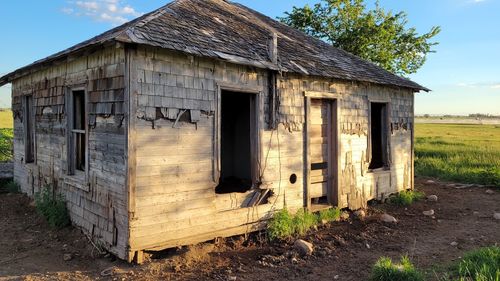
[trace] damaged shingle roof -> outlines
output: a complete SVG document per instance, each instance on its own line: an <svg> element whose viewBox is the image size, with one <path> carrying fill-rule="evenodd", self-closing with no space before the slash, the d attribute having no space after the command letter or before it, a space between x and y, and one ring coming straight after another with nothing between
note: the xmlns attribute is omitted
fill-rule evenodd
<svg viewBox="0 0 500 281"><path fill-rule="evenodd" d="M282 71L307 75L359 81L409 88L415 90L429 90L419 84L393 74L371 63L294 29L242 5L222 0L177 0L161 8L68 49L15 71L0 78L0 85L7 83L33 69L87 48L114 41L141 44L179 51L199 56L215 58ZM278 65L272 63L268 56L269 41L273 33L278 36Z"/></svg>

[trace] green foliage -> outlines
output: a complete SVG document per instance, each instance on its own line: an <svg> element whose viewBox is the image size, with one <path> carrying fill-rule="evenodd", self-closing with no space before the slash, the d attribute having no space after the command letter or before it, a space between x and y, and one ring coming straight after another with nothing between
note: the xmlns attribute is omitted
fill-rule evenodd
<svg viewBox="0 0 500 281"><path fill-rule="evenodd" d="M493 125L471 125L449 124L416 124L416 144L415 149L416 153L415 166L415 171L418 176L428 176L450 181L466 183L474 183L488 185L500 186L500 128Z"/></svg>
<svg viewBox="0 0 500 281"><path fill-rule="evenodd" d="M304 209L300 209L295 215L293 219L293 224L295 231L295 233L299 235L303 235L318 223L318 220L316 215Z"/></svg>
<svg viewBox="0 0 500 281"><path fill-rule="evenodd" d="M51 188L47 186L39 193L35 194L35 203L37 211L44 217L51 226L58 228L62 228L66 226L70 225L70 220L69 216L64 199L60 194L55 195L51 192Z"/></svg>
<svg viewBox="0 0 500 281"><path fill-rule="evenodd" d="M268 222L267 228L267 232L270 240L281 239L287 238L294 235L295 229L293 223L293 217L287 209L283 209L274 214L273 218Z"/></svg>
<svg viewBox="0 0 500 281"><path fill-rule="evenodd" d="M267 230L268 236L270 240L281 239L287 239L294 236L306 234L308 230L309 230L320 223L324 220L328 222L339 220L341 211L337 208L331 208L320 212L317 214L311 213L305 209L299 209L295 215L292 215L287 209L283 209L274 214L273 218L270 219L268 223Z"/></svg>
<svg viewBox="0 0 500 281"><path fill-rule="evenodd" d="M406 206L410 205L415 202L424 198L425 194L422 192L417 191L413 190L406 190L408 191L403 191L394 196L390 198L390 203L393 204L402 206Z"/></svg>
<svg viewBox="0 0 500 281"><path fill-rule="evenodd" d="M364 0L322 0L311 8L308 4L302 8L294 6L291 12L286 12L284 17L279 18L283 23L303 31L308 34L328 42L339 48L372 62L391 72L402 75L414 73L424 64L428 53L433 52L432 47L438 43L429 41L440 32L440 27L432 27L428 33L419 35L415 28L407 28L407 15L403 12L394 14L390 11L385 11L377 2L374 10L368 10Z"/></svg>
<svg viewBox="0 0 500 281"><path fill-rule="evenodd" d="M320 223L324 221L329 222L338 221L340 218L341 214L341 210L338 208L331 208L329 209L323 210L321 211L317 214L318 218L318 222L320 222Z"/></svg>
<svg viewBox="0 0 500 281"><path fill-rule="evenodd" d="M12 151L13 145L13 129L0 129L0 162L7 162L12 160L13 154L12 155L13 149Z"/></svg>
<svg viewBox="0 0 500 281"><path fill-rule="evenodd" d="M382 257L377 261L372 270L372 273L370 279L372 281L423 281L424 277L422 273L416 269L407 256L403 256L398 264L394 263L391 259L386 257Z"/></svg>
<svg viewBox="0 0 500 281"><path fill-rule="evenodd" d="M459 263L455 266L453 268L452 272L453 280L466 281L500 281L500 247L496 246L489 247L483 248L467 253Z"/></svg>
<svg viewBox="0 0 500 281"><path fill-rule="evenodd" d="M7 181L0 181L0 193L4 192L7 193L18 193L20 192L20 188L18 184L14 181L13 180L9 180Z"/></svg>

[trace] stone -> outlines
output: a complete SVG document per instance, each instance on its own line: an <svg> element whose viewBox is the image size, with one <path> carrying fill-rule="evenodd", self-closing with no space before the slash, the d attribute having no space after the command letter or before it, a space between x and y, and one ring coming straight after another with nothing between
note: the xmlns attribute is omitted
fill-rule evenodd
<svg viewBox="0 0 500 281"><path fill-rule="evenodd" d="M365 210L361 209L357 210L354 213L355 216L360 219L364 219L366 217L366 213Z"/></svg>
<svg viewBox="0 0 500 281"><path fill-rule="evenodd" d="M380 219L382 222L389 223L397 223L397 219L394 217L390 215L386 214L382 214L380 217Z"/></svg>
<svg viewBox="0 0 500 281"><path fill-rule="evenodd" d="M322 219L321 222L321 224L325 225L329 223L328 222L326 219Z"/></svg>
<svg viewBox="0 0 500 281"><path fill-rule="evenodd" d="M313 252L313 244L312 244L301 239L299 239L295 241L294 246L299 252L302 255L311 255Z"/></svg>
<svg viewBox="0 0 500 281"><path fill-rule="evenodd" d="M495 193L493 190L489 189L488 188L485 192L485 193L490 194L490 195Z"/></svg>
<svg viewBox="0 0 500 281"><path fill-rule="evenodd" d="M236 281L237 279L237 277L235 276L229 276L228 279L228 281Z"/></svg>
<svg viewBox="0 0 500 281"><path fill-rule="evenodd" d="M426 183L430 184L434 184L436 182L432 180L427 180Z"/></svg>
<svg viewBox="0 0 500 281"><path fill-rule="evenodd" d="M63 257L64 262L65 261L69 261L73 259L71 258L73 258L71 254L64 254Z"/></svg>
<svg viewBox="0 0 500 281"><path fill-rule="evenodd" d="M426 216L433 216L435 213L433 209L430 210L421 212Z"/></svg>
<svg viewBox="0 0 500 281"><path fill-rule="evenodd" d="M458 245L458 242L454 241L450 243L450 245L455 247L456 246Z"/></svg>
<svg viewBox="0 0 500 281"><path fill-rule="evenodd" d="M438 200L438 199L437 195L430 195L427 197L428 201L435 202L439 201Z"/></svg>
<svg viewBox="0 0 500 281"><path fill-rule="evenodd" d="M500 220L500 213L494 213L493 218L497 220Z"/></svg>
<svg viewBox="0 0 500 281"><path fill-rule="evenodd" d="M342 221L343 220L347 220L351 217L350 216L348 212L342 212L340 217Z"/></svg>

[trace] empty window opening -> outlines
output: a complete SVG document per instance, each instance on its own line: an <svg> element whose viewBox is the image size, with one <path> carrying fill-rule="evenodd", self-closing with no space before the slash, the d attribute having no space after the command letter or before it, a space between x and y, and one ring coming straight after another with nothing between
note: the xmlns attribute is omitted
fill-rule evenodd
<svg viewBox="0 0 500 281"><path fill-rule="evenodd" d="M70 108L71 112L68 113L72 119L68 120L69 126L69 132L70 134L69 139L68 152L69 174L74 174L75 170L86 171L86 116L85 95L85 91L73 91L71 94L71 104Z"/></svg>
<svg viewBox="0 0 500 281"><path fill-rule="evenodd" d="M368 169L375 169L384 168L388 167L387 154L388 150L387 143L388 136L387 135L387 103L371 103L371 122L370 126L371 130L371 161Z"/></svg>
<svg viewBox="0 0 500 281"><path fill-rule="evenodd" d="M24 97L24 113L25 127L24 125L25 133L25 163L33 163L35 159L34 151L35 151L34 131L33 104L33 96L29 95Z"/></svg>
<svg viewBox="0 0 500 281"><path fill-rule="evenodd" d="M252 123L252 103L255 96L251 94L222 91L221 96L221 153L220 157L221 161L221 172L218 186L216 188L216 193L222 194L226 193L239 192L243 193L251 189L253 184L252 177L252 132L254 127Z"/></svg>

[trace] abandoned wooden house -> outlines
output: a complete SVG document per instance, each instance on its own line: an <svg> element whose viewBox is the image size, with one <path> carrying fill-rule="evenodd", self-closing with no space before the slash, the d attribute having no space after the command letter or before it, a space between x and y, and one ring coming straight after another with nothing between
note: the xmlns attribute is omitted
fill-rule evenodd
<svg viewBox="0 0 500 281"><path fill-rule="evenodd" d="M427 89L409 80L399 77L357 57L304 34L242 5L222 0L177 0L155 11L61 52L10 73L0 79L0 85L12 83L12 107L15 120L14 177L26 194L33 195L48 186L63 194L73 223L124 260L140 259L144 250L158 250L251 232L263 228L267 219L277 210L307 208L313 211L334 206L353 209L361 208L371 199L381 198L413 186L414 93Z"/></svg>

